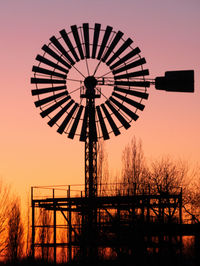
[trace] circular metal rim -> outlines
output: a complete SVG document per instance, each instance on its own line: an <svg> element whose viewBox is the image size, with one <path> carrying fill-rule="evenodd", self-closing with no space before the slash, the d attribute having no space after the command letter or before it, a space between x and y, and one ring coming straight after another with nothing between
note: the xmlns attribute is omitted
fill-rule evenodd
<svg viewBox="0 0 200 266"><path fill-rule="evenodd" d="M59 43L59 41L62 37L63 36L56 38L54 36L49 40L51 41L48 45L48 46L44 45L42 49L45 47L46 50L43 55L44 59L48 49L47 47L50 47L55 44L52 44L52 39L55 43L55 38ZM83 60L87 60L86 50L85 52L84 50L85 44L82 38L81 47L84 52L82 61ZM116 70L115 68L110 69L113 65L109 66L108 66L114 77L115 83L118 78L119 80L119 75L113 74L113 69ZM101 131L99 127L97 137L100 138L104 137L103 136L102 129L101 127ZM128 123L132 122L133 118L128 117L123 112L123 117L125 117L125 119L128 119ZM75 62L75 63L70 65L70 69L69 67L68 70L69 72L71 67L72 67L78 62L82 59L78 60L75 61L75 57L72 57ZM104 63L102 60L105 55L105 52L102 57L98 60L97 58L93 58L95 59L102 63L106 64L106 60ZM121 113L121 111L120 107L118 107L114 104L115 109L117 107L117 112ZM144 88L143 92L146 94L148 85L141 88ZM78 46L73 46L74 50L78 53L78 50L79 52ZM129 62L125 61L122 65L126 68ZM109 48L109 44L106 44L105 47L106 52L107 52ZM144 85L146 80L144 75L143 74L141 79L142 79L144 83ZM83 31L83 26L81 26L75 29L79 30ZM114 37L117 33L115 31L111 30L111 31ZM34 78L38 79L37 78L37 71L34 72ZM37 91L39 89L38 84L36 81L35 83ZM43 109L42 105L40 107L42 113L47 109ZM131 82L129 77L125 78L127 82ZM40 95L41 94L37 94L39 102L41 100ZM115 57L119 60L122 60L122 57L119 56ZM64 56L62 53L59 57L63 60ZM144 71L143 67L143 63L142 65L138 65L141 67L141 71ZM95 29L94 28L90 28L88 24L88 29L94 31ZM119 124L118 129L119 129L125 126L124 125L120 125ZM132 90L132 86L128 86L128 90ZM74 34L71 30L67 35ZM109 135L114 131L112 130L108 132L108 136ZM139 53L137 55L141 61L141 59L142 59ZM126 76L130 73L126 70L126 74L123 76ZM130 44L129 47L132 51L134 50ZM112 50L111 53L112 55L116 53L116 52ZM54 103L58 103L57 99L54 99ZM114 116L113 112L110 112L110 116ZM41 61L39 61L38 67L40 67L41 63ZM143 98L140 98L140 100L138 103L142 102ZM51 115L48 114L49 119L52 119ZM136 107L135 114L139 111ZM99 125L99 120L95 120L98 125ZM65 130L64 132L69 135L69 132ZM106 30L99 29L101 30L99 31L106 32ZM98 43L97 48L102 47ZM124 104L124 100L122 100L121 104L123 105ZM121 39L125 44L125 41L122 37ZM75 103L80 107L82 105L77 103ZM107 119L106 118L104 113L104 115L103 120ZM56 122L55 124L59 127L60 125ZM75 135L79 135L80 137L80 133L75 133ZM57 66L59 65L59 61L56 62ZM74 120L75 116L73 117L72 115L71 119ZM127 93L126 93L124 97L126 98L127 97ZM53 80L53 76L51 76L52 81ZM113 39L109 41L111 43ZM85 109L84 105L82 108ZM75 25L70 28L75 27ZM66 73L66 79L67 77L67 73ZM56 72L55 69L54 67L54 71ZM109 27L108 25L106 29ZM91 45L89 42L89 46ZM67 61L68 63L69 65L69 61ZM66 90L67 92L67 88L66 86ZM114 61L115 62L116 58Z"/></svg>

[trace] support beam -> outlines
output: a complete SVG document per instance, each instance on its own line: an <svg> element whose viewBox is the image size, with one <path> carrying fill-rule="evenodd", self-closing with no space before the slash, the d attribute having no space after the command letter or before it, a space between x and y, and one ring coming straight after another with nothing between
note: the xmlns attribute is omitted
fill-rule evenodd
<svg viewBox="0 0 200 266"><path fill-rule="evenodd" d="M68 262L71 262L72 258L72 225L71 216L72 212L71 208L70 193L70 186L68 186L67 196L69 201L68 219L68 227L69 225L68 232Z"/></svg>
<svg viewBox="0 0 200 266"><path fill-rule="evenodd" d="M53 235L54 251L54 262L56 265L56 258L57 260L56 255L56 203L55 196L54 192L55 192L53 188L53 200L54 198L53 205L54 209L53 210L53 219L54 231Z"/></svg>
<svg viewBox="0 0 200 266"><path fill-rule="evenodd" d="M33 199L33 187L31 187L31 198L32 214L32 241L31 245L32 257L34 260L35 256L35 203Z"/></svg>

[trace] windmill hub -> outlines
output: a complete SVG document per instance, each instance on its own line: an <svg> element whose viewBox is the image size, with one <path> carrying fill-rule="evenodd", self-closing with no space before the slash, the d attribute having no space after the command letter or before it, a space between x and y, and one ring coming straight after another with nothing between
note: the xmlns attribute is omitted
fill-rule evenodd
<svg viewBox="0 0 200 266"><path fill-rule="evenodd" d="M97 82L97 81L95 77L93 76L89 76L85 78L84 83L84 84L88 91L89 90L94 90L95 86L96 88Z"/></svg>

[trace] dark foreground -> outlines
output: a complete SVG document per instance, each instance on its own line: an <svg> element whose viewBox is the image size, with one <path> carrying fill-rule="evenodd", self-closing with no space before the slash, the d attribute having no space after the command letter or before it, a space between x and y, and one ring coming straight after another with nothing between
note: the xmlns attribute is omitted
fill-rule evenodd
<svg viewBox="0 0 200 266"><path fill-rule="evenodd" d="M153 258L149 257L148 259L141 258L140 262L139 259L133 260L126 260L126 258L123 259L125 260L119 261L112 260L93 262L82 262L74 261L66 263L58 263L56 264L52 262L47 262L40 260L25 259L23 260L12 262L0 262L0 266L12 266L16 265L25 266L51 266L55 265L62 266L86 266L84 265L91 266L89 265L94 266L92 265L99 266L199 266L200 264L200 259L195 257L193 257L187 256L189 257L185 257L180 260L180 258L173 258L175 259L169 258Z"/></svg>

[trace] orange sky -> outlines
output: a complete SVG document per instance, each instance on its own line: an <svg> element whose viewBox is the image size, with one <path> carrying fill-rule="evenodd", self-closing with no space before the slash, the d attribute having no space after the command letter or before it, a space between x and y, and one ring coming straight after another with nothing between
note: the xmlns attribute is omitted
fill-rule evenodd
<svg viewBox="0 0 200 266"><path fill-rule="evenodd" d="M11 184L16 193L24 196L29 190L32 185L77 184L84 182L84 144L79 142L78 138L70 141L65 135L59 135L54 128L49 127L46 120L40 117L39 112L33 104L34 100L30 92L33 87L30 83L32 65L35 64L35 57L41 50L42 45L48 43L51 36L58 33L63 28L69 30L71 25L75 24L79 25L86 21L92 24L96 22L101 23L104 28L108 25L112 25L115 31L120 30L125 33L125 37L134 39L135 46L139 46L147 62L146 66L150 71L150 77L162 76L166 70L195 69L195 94L172 93L161 91L156 91L153 86L149 90L150 95L145 108L137 122L132 124L132 127L117 137L112 137L106 144L111 169L113 173L120 171L121 155L123 149L134 135L142 140L145 153L149 159L168 154L172 157L185 159L195 163L200 161L200 95L199 91L200 79L200 71L199 67L200 59L200 29L200 2L196 0L173 0L163 1L155 0L151 1L145 0L136 1L130 0L108 0L94 1L90 0L78 1L55 0L13 1L8 0L0 2L0 10L1 40L0 44L1 58L0 70L1 74L0 85L0 119L1 123L0 138L0 176L6 183Z"/></svg>

